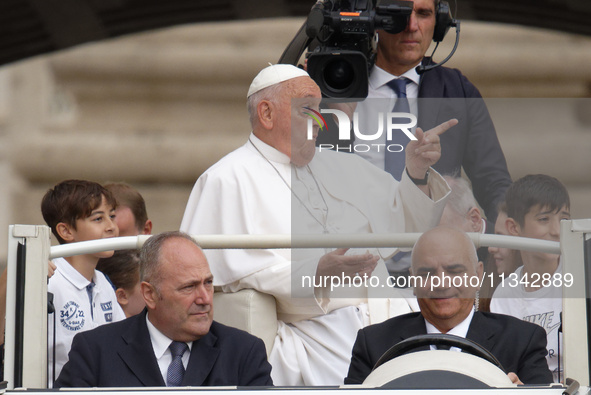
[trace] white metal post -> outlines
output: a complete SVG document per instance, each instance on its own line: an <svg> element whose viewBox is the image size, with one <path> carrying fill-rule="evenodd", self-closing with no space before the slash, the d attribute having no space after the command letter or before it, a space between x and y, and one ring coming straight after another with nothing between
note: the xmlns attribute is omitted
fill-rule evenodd
<svg viewBox="0 0 591 395"><path fill-rule="evenodd" d="M587 301L589 297L587 282L589 268L585 268L584 253L584 241L587 233L591 233L591 220L573 220L561 222L561 256L563 264L563 277L570 274L574 280L572 286L566 286L566 282L563 283L563 313L562 317L563 339L564 378L574 378L583 386L590 386L588 327L588 320Z"/></svg>
<svg viewBox="0 0 591 395"><path fill-rule="evenodd" d="M50 230L47 226L24 225L10 225L9 230L9 252L8 257L7 300L5 350L5 378L8 382L8 388L12 389L16 387L39 388L46 388L47 384L47 276L50 247ZM24 259L17 262L18 249ZM20 293L18 283L23 287ZM18 326L22 328L22 332L17 330Z"/></svg>

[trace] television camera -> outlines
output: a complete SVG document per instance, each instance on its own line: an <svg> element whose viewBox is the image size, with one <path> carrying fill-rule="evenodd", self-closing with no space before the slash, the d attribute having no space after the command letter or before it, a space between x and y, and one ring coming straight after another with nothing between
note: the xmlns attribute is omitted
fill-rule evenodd
<svg viewBox="0 0 591 395"><path fill-rule="evenodd" d="M303 52L307 49L307 70L311 77L319 86L325 98L362 100L367 97L369 71L374 64L375 52L373 42L376 30L382 29L391 34L396 34L405 30L413 10L414 1L392 0L378 0L376 5L373 0L318 0L311 10L306 21L281 56L279 63L297 64ZM456 41L453 49L443 62L417 66L417 70L419 74L444 64L455 53L459 40L459 21L452 18L449 4L445 1L439 0L436 5L433 41L437 43L442 41L450 27L456 27Z"/></svg>
<svg viewBox="0 0 591 395"><path fill-rule="evenodd" d="M399 33L405 29L413 9L413 1L389 0L382 0L374 7L372 0L326 0L317 2L309 14L306 25L306 35L312 39L307 57L307 71L319 86L324 96L336 98L365 98L367 94L367 85L369 69L373 63L375 55L372 44L375 31L381 29L393 34Z"/></svg>

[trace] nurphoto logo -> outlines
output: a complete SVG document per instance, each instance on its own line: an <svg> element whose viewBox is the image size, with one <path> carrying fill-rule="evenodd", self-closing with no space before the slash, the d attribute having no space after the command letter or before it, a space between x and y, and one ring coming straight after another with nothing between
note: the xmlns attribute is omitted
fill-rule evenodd
<svg viewBox="0 0 591 395"><path fill-rule="evenodd" d="M352 123L347 114L343 111L335 109L321 109L320 112L305 107L305 109L311 111L311 113L305 113L311 117L308 121L307 126L307 139L312 141L314 121L318 124L321 130L325 133L333 131L328 130L327 124L322 114L330 114L336 118L338 129L338 140L344 144L320 144L318 150L332 150L354 152L367 152L371 150L395 152L401 152L404 148L401 144L391 143L393 134L396 133L403 133L411 140L418 140L411 131L417 124L417 117L411 113L391 112L386 113L382 112L377 112L377 128L376 132L365 130L362 132L359 127L359 115L356 111L353 115ZM386 144L382 143L375 143L375 141L381 138L386 132ZM351 142L352 130L355 137L355 144L345 144Z"/></svg>

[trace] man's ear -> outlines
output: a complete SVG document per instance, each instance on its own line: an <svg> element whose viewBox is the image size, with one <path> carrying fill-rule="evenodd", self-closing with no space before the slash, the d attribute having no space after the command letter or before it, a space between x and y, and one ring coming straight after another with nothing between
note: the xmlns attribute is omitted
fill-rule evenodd
<svg viewBox="0 0 591 395"><path fill-rule="evenodd" d="M143 281L140 285L140 290L147 307L152 310L155 309L156 303L159 298L157 291L153 285L147 282Z"/></svg>
<svg viewBox="0 0 591 395"><path fill-rule="evenodd" d="M69 243L74 241L75 234L75 230L69 225L65 223L61 222L56 225L56 230L59 236L65 241Z"/></svg>
<svg viewBox="0 0 591 395"><path fill-rule="evenodd" d="M512 218L507 218L505 225L508 233L511 235L515 236L519 236L521 232L521 230L519 224Z"/></svg>
<svg viewBox="0 0 591 395"><path fill-rule="evenodd" d="M144 227L142 231L142 234L146 235L150 235L152 231L152 227L153 225L151 220L149 218L144 225Z"/></svg>
<svg viewBox="0 0 591 395"><path fill-rule="evenodd" d="M259 102L257 108L257 112L259 123L264 129L269 130L273 129L273 110L274 112L273 104L267 100L263 100Z"/></svg>
<svg viewBox="0 0 591 395"><path fill-rule="evenodd" d="M125 290L122 288L117 288L115 292L117 299L118 303L122 306L127 305L129 301L128 300L127 294Z"/></svg>
<svg viewBox="0 0 591 395"><path fill-rule="evenodd" d="M483 223L482 221L482 217L480 211L477 207L472 207L469 211L467 215L469 220L471 224L471 227L474 232L481 232L482 230Z"/></svg>

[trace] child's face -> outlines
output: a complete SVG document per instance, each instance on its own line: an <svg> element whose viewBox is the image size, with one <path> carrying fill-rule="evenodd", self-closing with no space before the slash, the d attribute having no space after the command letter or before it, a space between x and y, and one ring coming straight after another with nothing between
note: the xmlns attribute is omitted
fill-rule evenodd
<svg viewBox="0 0 591 395"><path fill-rule="evenodd" d="M72 231L74 239L73 241L77 242L100 239L112 237L117 237L119 232L115 220L115 211L111 206L107 204L106 200L103 196L101 205L94 210L89 217L76 220L76 229ZM93 255L100 258L112 256L113 251L108 251L99 253Z"/></svg>
<svg viewBox="0 0 591 395"><path fill-rule="evenodd" d="M570 219L570 212L565 206L556 211L552 211L547 207L541 207L540 205L536 205L525 215L523 228L521 227L519 236L554 241L559 241L560 235L560 221L564 219Z"/></svg>
<svg viewBox="0 0 591 395"><path fill-rule="evenodd" d="M570 219L570 211L565 207L552 211L547 207L536 205L525 215L523 226L517 226L518 230L518 236L533 238L552 241L560 241L560 222L565 219ZM558 257L557 255L551 254L543 254L543 256L549 259ZM535 253L539 254L543 253Z"/></svg>

